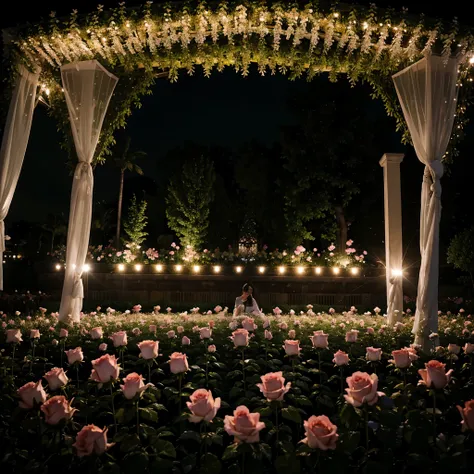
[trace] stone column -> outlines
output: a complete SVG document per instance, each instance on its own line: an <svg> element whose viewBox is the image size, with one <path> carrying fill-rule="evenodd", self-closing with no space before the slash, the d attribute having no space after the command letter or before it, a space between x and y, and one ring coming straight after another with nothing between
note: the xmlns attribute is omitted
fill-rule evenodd
<svg viewBox="0 0 474 474"><path fill-rule="evenodd" d="M400 165L405 155L388 153L383 155L379 163L384 168L384 204L385 226L386 271L387 299L387 310L388 322L391 326L401 319L403 308L403 289L402 285L403 273L402 223L401 204Z"/></svg>

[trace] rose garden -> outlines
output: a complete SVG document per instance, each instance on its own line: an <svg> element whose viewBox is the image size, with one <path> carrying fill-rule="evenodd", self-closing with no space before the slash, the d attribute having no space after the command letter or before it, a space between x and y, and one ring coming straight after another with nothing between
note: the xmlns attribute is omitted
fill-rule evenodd
<svg viewBox="0 0 474 474"><path fill-rule="evenodd" d="M449 224L441 220L441 181L446 167L455 169L472 99L474 32L465 25L370 6L248 0L238 4L197 2L103 8L84 16L74 10L68 19L51 14L48 21L4 30L4 61L9 103L0 156L0 473L168 473L172 474L333 473L472 473L474 468L474 322L473 317L474 231L467 209L455 204ZM174 84L183 70L192 76L197 66L206 77L230 67L246 78L253 73L288 75L290 79L347 76L352 87L362 82L395 120L399 138L424 167L418 230L410 229L409 241L418 236L417 260L409 260L402 244L402 210L413 205L402 201L401 169L404 153L383 153L376 165L383 168L383 189L377 197L368 166L360 157L373 152L363 114L348 124L353 105L336 94L318 108L307 95L298 107L308 113L303 125L290 125L279 146L228 158L229 150L219 151L222 162L235 162L219 184L214 160L194 149L170 179L163 199L147 210L148 202L132 196L122 223L125 173L145 174L136 161L146 153L130 150L130 137L119 154L115 149L118 132L158 79L166 77ZM49 237L47 252L31 233L17 244L4 231L26 151L36 106L44 106L63 135L73 172L69 219L40 224ZM106 226L112 209L97 217L93 175L110 154L121 173L116 227ZM383 206L383 235L372 248L348 234L349 229L370 240L379 230L351 225L355 215L369 214L368 196ZM20 264L27 259L36 287L17 291L18 280L26 288L27 275ZM448 264L464 274L456 281L446 269ZM447 227L456 227L456 234L445 244ZM446 287L461 292L446 298ZM157 237L150 228L167 230ZM28 207L36 192L28 190Z"/></svg>

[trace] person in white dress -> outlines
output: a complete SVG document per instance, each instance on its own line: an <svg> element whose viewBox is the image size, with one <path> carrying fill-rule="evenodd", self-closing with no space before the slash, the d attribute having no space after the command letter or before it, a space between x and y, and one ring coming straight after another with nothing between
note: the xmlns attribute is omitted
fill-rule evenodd
<svg viewBox="0 0 474 474"><path fill-rule="evenodd" d="M255 315L256 316L261 315L261 312L257 303L253 295L253 287L247 283L242 286L242 295L236 298L234 310L233 315L238 316L245 314Z"/></svg>

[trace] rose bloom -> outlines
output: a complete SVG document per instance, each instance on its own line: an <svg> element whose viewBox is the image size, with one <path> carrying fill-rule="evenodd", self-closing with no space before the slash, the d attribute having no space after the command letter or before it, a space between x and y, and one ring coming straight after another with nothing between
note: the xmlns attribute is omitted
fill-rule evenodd
<svg viewBox="0 0 474 474"><path fill-rule="evenodd" d="M235 442L255 443L259 441L259 432L265 428L265 424L260 421L260 413L250 413L248 408L244 406L237 407L232 416L228 415L225 416L224 427L227 433L235 437Z"/></svg>
<svg viewBox="0 0 474 474"><path fill-rule="evenodd" d="M271 331L265 330L264 333L264 338L267 340L272 340L273 337Z"/></svg>
<svg viewBox="0 0 474 474"><path fill-rule="evenodd" d="M412 363L412 359L411 359L409 350L407 348L403 348L403 349L392 351L392 355L393 359L389 360L389 362L394 364L397 368L406 368L410 367Z"/></svg>
<svg viewBox="0 0 474 474"><path fill-rule="evenodd" d="M381 348L367 347L366 350L366 358L367 360L372 362L381 360L382 350Z"/></svg>
<svg viewBox="0 0 474 474"><path fill-rule="evenodd" d="M460 346L456 344L450 343L448 346L448 351L453 354L458 355L460 352L461 348Z"/></svg>
<svg viewBox="0 0 474 474"><path fill-rule="evenodd" d="M273 373L268 373L265 375L261 376L262 383L256 385L267 399L269 401L282 401L284 396L289 390L291 386L291 382L288 382L285 387L285 379L282 375L282 372L277 372Z"/></svg>
<svg viewBox="0 0 474 474"><path fill-rule="evenodd" d="M208 323L208 325L212 330L215 326L215 324L214 320L210 320Z"/></svg>
<svg viewBox="0 0 474 474"><path fill-rule="evenodd" d="M334 450L336 447L336 443L339 436L337 433L337 426L332 423L327 416L323 415L321 416L312 416L306 421L304 421L304 425L306 438L301 441L313 449L329 450Z"/></svg>
<svg viewBox="0 0 474 474"><path fill-rule="evenodd" d="M474 344L470 343L466 343L463 349L465 353L466 354L470 354L474 352Z"/></svg>
<svg viewBox="0 0 474 474"><path fill-rule="evenodd" d="M375 331L374 330L372 327L368 327L367 329L367 333L370 335L373 335Z"/></svg>
<svg viewBox="0 0 474 474"><path fill-rule="evenodd" d="M211 338L212 334L212 329L208 327L203 327L199 329L200 333L200 339L202 340Z"/></svg>
<svg viewBox="0 0 474 474"><path fill-rule="evenodd" d="M59 336L60 338L64 338L68 337L68 330L64 328L61 328L60 331Z"/></svg>
<svg viewBox="0 0 474 474"><path fill-rule="evenodd" d="M451 369L446 373L444 364L436 360L432 360L425 364L425 369L419 369L418 372L422 379L419 383L425 385L429 388L433 387L437 389L441 389L445 387L450 381L453 370Z"/></svg>
<svg viewBox="0 0 474 474"><path fill-rule="evenodd" d="M57 346L59 343L60 342L56 339L53 339L51 342L51 343L53 346Z"/></svg>
<svg viewBox="0 0 474 474"><path fill-rule="evenodd" d="M209 353L213 353L216 352L216 346L214 345L209 345L208 347L208 351Z"/></svg>
<svg viewBox="0 0 474 474"><path fill-rule="evenodd" d="M123 379L124 385L120 385L125 398L128 399L132 399L136 396L134 395L141 394L147 387L153 384L144 384L143 380L143 376L134 372L129 374Z"/></svg>
<svg viewBox="0 0 474 474"><path fill-rule="evenodd" d="M346 365L348 364L350 360L348 354L340 350L338 350L334 355L333 363L334 363L338 366Z"/></svg>
<svg viewBox="0 0 474 474"><path fill-rule="evenodd" d="M215 313L220 313L222 311L222 307L219 305L214 308Z"/></svg>
<svg viewBox="0 0 474 474"><path fill-rule="evenodd" d="M181 339L181 344L184 345L189 345L191 344L191 340L186 336L183 336L182 341Z"/></svg>
<svg viewBox="0 0 474 474"><path fill-rule="evenodd" d="M279 322L278 326L280 330L285 331L288 329L288 325L284 322L280 323Z"/></svg>
<svg viewBox="0 0 474 474"><path fill-rule="evenodd" d="M231 321L228 326L232 331L236 330L238 326L238 322L236 321Z"/></svg>
<svg viewBox="0 0 474 474"><path fill-rule="evenodd" d="M176 334L174 330L171 330L167 332L168 339L169 338L171 339L176 337Z"/></svg>
<svg viewBox="0 0 474 474"><path fill-rule="evenodd" d="M153 333L156 333L157 329L157 326L153 324L149 325L149 331Z"/></svg>
<svg viewBox="0 0 474 474"><path fill-rule="evenodd" d="M263 321L262 327L265 329L269 327L270 327L270 322L268 318L265 318Z"/></svg>
<svg viewBox="0 0 474 474"><path fill-rule="evenodd" d="M48 383L49 389L53 391L58 389L66 385L69 380L62 368L58 368L56 367L47 372L43 377L45 378Z"/></svg>
<svg viewBox="0 0 474 474"><path fill-rule="evenodd" d="M29 382L24 385L18 389L18 394L20 398L19 407L26 409L30 409L34 408L35 404L40 404L45 402L47 398L47 395L42 386L41 380L37 382Z"/></svg>
<svg viewBox="0 0 474 474"><path fill-rule="evenodd" d="M361 407L365 402L369 405L373 405L378 402L378 397L385 394L377 391L378 382L378 378L376 374L372 374L370 375L364 372L356 372L346 379L348 386L346 389L347 395L344 395L346 402L356 407Z"/></svg>
<svg viewBox="0 0 474 474"><path fill-rule="evenodd" d="M154 359L158 356L159 348L159 341L146 340L137 344L137 345L140 350L140 357L141 357L146 360Z"/></svg>
<svg viewBox="0 0 474 474"><path fill-rule="evenodd" d="M41 406L41 410L45 415L45 423L52 425L56 425L63 420L67 420L71 419L74 414L77 410L71 407L72 399L70 403L64 396L60 395L61 396L54 396L49 399Z"/></svg>
<svg viewBox="0 0 474 474"><path fill-rule="evenodd" d="M109 338L113 341L114 347L117 347L126 346L128 342L127 338L127 334L126 331L119 331L115 333Z"/></svg>
<svg viewBox="0 0 474 474"><path fill-rule="evenodd" d="M120 368L115 355L106 354L97 359L92 361L92 365L93 369L91 375L91 379L101 384L116 380L119 376Z"/></svg>
<svg viewBox="0 0 474 474"><path fill-rule="evenodd" d="M79 363L83 361L84 357L81 347L76 347L78 348L67 350L69 351L64 351L67 356L68 360L68 364L71 365L75 363Z"/></svg>
<svg viewBox="0 0 474 474"><path fill-rule="evenodd" d="M189 416L189 422L198 423L202 421L210 422L215 417L217 412L221 405L221 399L219 398L214 399L210 390L198 389L190 397L190 402L187 402L187 406L191 413Z"/></svg>
<svg viewBox="0 0 474 474"><path fill-rule="evenodd" d="M95 327L90 330L90 335L93 340L101 339L103 336L103 332L102 327Z"/></svg>
<svg viewBox="0 0 474 474"><path fill-rule="evenodd" d="M132 332L135 336L139 336L141 334L141 330L138 328L134 328L132 331Z"/></svg>
<svg viewBox="0 0 474 474"><path fill-rule="evenodd" d="M232 334L231 339L233 342L235 347L243 347L248 346L249 338L249 334L248 330L244 329L236 329Z"/></svg>
<svg viewBox="0 0 474 474"><path fill-rule="evenodd" d="M466 401L463 409L461 406L457 406L462 418L462 422L461 423L463 432L469 430L474 431L474 400Z"/></svg>
<svg viewBox="0 0 474 474"><path fill-rule="evenodd" d="M353 329L352 330L347 332L346 334L345 341L348 342L356 342L357 340L358 335L358 331Z"/></svg>
<svg viewBox="0 0 474 474"><path fill-rule="evenodd" d="M182 326L178 326L177 328L177 332L178 334L182 334L184 331L184 327Z"/></svg>
<svg viewBox="0 0 474 474"><path fill-rule="evenodd" d="M299 346L299 340L284 340L285 343L283 347L285 349L286 355L292 356L295 355L299 355L300 350L301 350Z"/></svg>
<svg viewBox="0 0 474 474"><path fill-rule="evenodd" d="M296 333L295 330L291 329L293 330L291 330L288 332L288 336L290 339L294 339L296 337Z"/></svg>
<svg viewBox="0 0 474 474"><path fill-rule="evenodd" d="M101 343L99 346L99 350L105 352L107 349L107 344L105 343Z"/></svg>
<svg viewBox="0 0 474 474"><path fill-rule="evenodd" d="M254 319L250 318L246 318L242 320L242 327L246 330L250 332L254 331L257 327L258 326L254 323Z"/></svg>
<svg viewBox="0 0 474 474"><path fill-rule="evenodd" d="M31 329L30 332L30 338L33 339L39 339L40 337L40 331L37 329Z"/></svg>
<svg viewBox="0 0 474 474"><path fill-rule="evenodd" d="M21 336L22 336L21 330L19 329L10 329L6 330L6 337L7 335L6 342L9 343L18 343L23 341Z"/></svg>
<svg viewBox="0 0 474 474"><path fill-rule="evenodd" d="M169 362L170 366L170 369L173 374L178 374L183 373L189 370L189 368L186 354L178 353L179 352L175 352L171 354Z"/></svg>
<svg viewBox="0 0 474 474"><path fill-rule="evenodd" d="M314 348L327 349L328 347L328 334L326 334L321 330L317 330L319 331L314 331L313 336L309 336L310 339Z"/></svg>
<svg viewBox="0 0 474 474"><path fill-rule="evenodd" d="M92 424L83 427L76 437L76 442L72 445L76 448L77 454L80 457L90 455L94 453L100 455L114 445L114 443L108 444L107 441L107 428L102 429Z"/></svg>

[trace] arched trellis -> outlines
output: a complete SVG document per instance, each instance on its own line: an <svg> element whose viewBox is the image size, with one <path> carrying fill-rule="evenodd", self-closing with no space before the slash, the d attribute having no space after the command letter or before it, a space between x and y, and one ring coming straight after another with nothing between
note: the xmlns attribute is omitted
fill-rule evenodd
<svg viewBox="0 0 474 474"><path fill-rule="evenodd" d="M38 73L38 94L46 102L64 130L71 134L60 71L68 64L95 59L120 79L94 157L95 161L103 159L113 141L113 130L124 125L133 105L138 105L141 95L149 91L156 70L167 70L171 81L177 80L180 70L193 75L196 66L201 66L206 76L215 70L231 67L245 76L254 62L260 73L286 73L292 80L305 74L309 81L316 75L326 71L333 80L344 74L351 82L366 81L372 85L375 95L384 101L388 114L394 116L407 141L409 136L390 76L424 58L436 53L439 64L448 65L451 57L456 56L457 107L454 119L455 132L451 137L451 146L461 136L466 109L465 102L471 91L470 55L474 47L474 38L470 31L464 29L455 21L448 25L440 21L409 17L405 12L382 11L372 8L338 5L336 9L326 9L310 4L301 7L285 2L250 1L234 4L223 2L211 7L202 1L193 9L178 3L166 7L154 6L149 2L142 8L128 9L122 4L109 12L101 9L82 18L75 10L69 19L59 20L52 14L48 24L5 32L6 52L10 62L12 78L16 76L18 62ZM453 150L443 150L444 159ZM443 156L436 156L439 162Z"/></svg>

